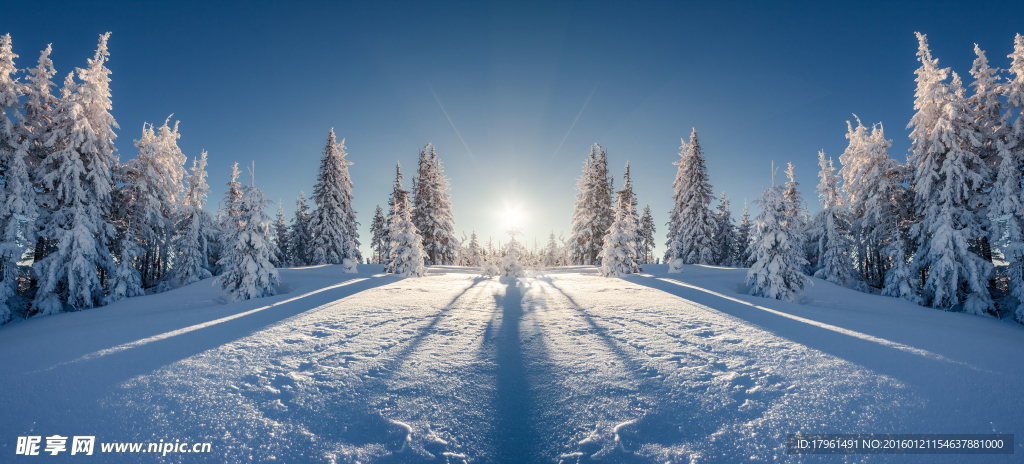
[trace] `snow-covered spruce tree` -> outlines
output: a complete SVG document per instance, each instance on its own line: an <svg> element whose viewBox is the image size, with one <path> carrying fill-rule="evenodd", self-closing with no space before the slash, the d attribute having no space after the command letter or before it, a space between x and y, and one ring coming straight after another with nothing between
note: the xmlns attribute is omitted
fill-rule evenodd
<svg viewBox="0 0 1024 464"><path fill-rule="evenodd" d="M616 218L612 225L605 234L604 245L600 256L602 264L599 271L602 276L614 277L641 272L638 255L636 248L637 225L634 218L633 204L626 195L632 194L623 189L619 194L619 198L615 207Z"/></svg>
<svg viewBox="0 0 1024 464"><path fill-rule="evenodd" d="M36 217L35 197L29 176L26 160L30 143L28 135L9 118L9 114L20 115L20 97L24 89L11 77L17 71L13 60L18 56L13 53L10 34L0 37L0 167L3 177L3 186L0 190L0 232L2 236L0 243L0 305L0 325L12 319L7 302L17 292L18 263L24 251L22 236L31 237L31 230L23 226L24 222L18 219L18 215L31 220Z"/></svg>
<svg viewBox="0 0 1024 464"><path fill-rule="evenodd" d="M290 228L288 242L291 248L291 264L295 266L306 266L310 264L309 258L311 253L312 239L309 226L310 216L309 209L305 199L304 192L300 192L300 196L296 199L296 207L292 224Z"/></svg>
<svg viewBox="0 0 1024 464"><path fill-rule="evenodd" d="M231 233L232 230L240 226L240 215L241 203L243 199L243 192L242 187L238 180L241 173L238 167L238 163L236 161L231 168L230 181L227 183L228 189L225 193L222 203L224 211L220 218L220 226L225 233Z"/></svg>
<svg viewBox="0 0 1024 464"><path fill-rule="evenodd" d="M136 268L136 263L141 253L134 231L134 224L128 223L125 228L119 241L118 252L118 261L113 273L107 280L108 293L103 300L108 304L126 298L144 295L141 275Z"/></svg>
<svg viewBox="0 0 1024 464"><path fill-rule="evenodd" d="M655 235L656 229L649 205L645 205L644 213L640 220L638 227L638 252L640 252L642 264L653 264L653 257L652 253L655 246Z"/></svg>
<svg viewBox="0 0 1024 464"><path fill-rule="evenodd" d="M92 307L102 302L104 291L98 270L108 274L113 270L113 260L107 246L115 230L108 220L111 199L111 167L116 162L113 130L118 127L110 113L109 70L104 66L109 56L106 45L110 33L101 35L96 55L88 61L89 67L76 69L81 84L74 83L72 75L67 76L55 116L52 137L46 142L49 150L39 167L38 175L44 189L49 190L47 214L43 218L40 235L53 244L53 252L33 264L33 273L37 277L38 288L33 305L38 313L44 315L62 311L64 303L76 309Z"/></svg>
<svg viewBox="0 0 1024 464"><path fill-rule="evenodd" d="M583 173L577 183L578 190L572 220L572 234L569 240L569 253L572 264L579 265L592 265L599 264L599 254L603 246L604 233L608 230L614 218L612 207L613 184L607 168L607 156L605 150L596 142L591 149L590 155L583 165Z"/></svg>
<svg viewBox="0 0 1024 464"><path fill-rule="evenodd" d="M735 265L734 261L735 257L736 239L736 227L731 216L730 201L723 190L720 198L718 207L715 213L715 217L716 225L714 237L715 248L714 249L715 255L714 264L731 267Z"/></svg>
<svg viewBox="0 0 1024 464"><path fill-rule="evenodd" d="M920 281L908 262L908 252L904 233L897 231L884 250L891 264L885 275L884 286L881 291L881 295L902 298L915 303L920 303L919 289Z"/></svg>
<svg viewBox="0 0 1024 464"><path fill-rule="evenodd" d="M465 265L469 267L479 267L483 265L484 261L481 252L481 247L474 229L470 237L466 252L466 261Z"/></svg>
<svg viewBox="0 0 1024 464"><path fill-rule="evenodd" d="M984 180L983 187L975 192L974 200L978 202L979 214L982 226L982 235L972 240L972 247L977 254L987 261L993 262L993 243L998 242L1000 228L991 221L987 210L991 204L991 187L995 181L994 176L998 174L998 141L1003 140L1007 128L1002 117L1002 99L1004 86L999 84L998 69L989 67L985 52L976 43L974 50L977 56L970 71L971 75L974 79L970 86L974 88L974 93L965 101L971 114L967 120L976 143L973 148L985 166L990 167L989 172L993 177Z"/></svg>
<svg viewBox="0 0 1024 464"><path fill-rule="evenodd" d="M707 176L703 152L699 143L696 130L692 130L689 143L684 140L679 154L681 158L672 164L679 165L674 183L673 208L670 214L668 237L668 250L664 260L670 264L669 272L680 272L683 264L712 264L714 260L714 234L716 226L714 215L710 208L713 195Z"/></svg>
<svg viewBox="0 0 1024 464"><path fill-rule="evenodd" d="M373 252L372 261L373 264L383 264L383 254L386 248L384 243L387 239L386 235L387 229L387 225L381 207L377 203L371 226L371 240L370 247Z"/></svg>
<svg viewBox="0 0 1024 464"><path fill-rule="evenodd" d="M1017 321L1024 322L1024 202L1022 202L1021 173L1024 166L1024 35L1016 34L1014 50L1008 57L1012 60L1009 70L1010 76L1007 82L1003 84L1001 93L1006 96L1006 107L1001 120L1002 136L995 139L997 155L999 160L997 177L991 192L991 204L989 213L992 218L1000 218L997 238L1002 239L1002 254L1008 263L1007 272L1010 294L1019 301L1015 314Z"/></svg>
<svg viewBox="0 0 1024 464"><path fill-rule="evenodd" d="M288 227L287 220L284 214L283 206L280 201L276 216L275 216L273 228L275 240L278 249L278 253L274 256L273 264L278 268L286 267L291 264L290 255L290 250L288 236Z"/></svg>
<svg viewBox="0 0 1024 464"><path fill-rule="evenodd" d="M207 152L203 151L200 157L193 160L192 170L187 179L187 185L176 218L176 232L173 248L176 254L172 271L172 279L176 286L184 286L212 276L212 266L209 260L209 244L216 239L218 227L210 213L203 209L210 191L206 178Z"/></svg>
<svg viewBox="0 0 1024 464"><path fill-rule="evenodd" d="M263 210L270 202L264 198L263 190L251 184L242 188L242 198L238 205L238 227L228 232L225 242L226 246L219 264L225 271L214 281L226 291L230 302L276 295L276 287L279 283L279 274L270 260L276 251L269 217Z"/></svg>
<svg viewBox="0 0 1024 464"><path fill-rule="evenodd" d="M783 195L782 200L784 205L785 219L784 223L790 230L794 248L801 254L805 264L802 270L805 274L809 274L807 267L807 240L804 234L807 221L805 217L807 209L804 201L799 191L799 184L795 179L794 167L791 162L788 163L786 173L787 177L787 181L783 189Z"/></svg>
<svg viewBox="0 0 1024 464"><path fill-rule="evenodd" d="M549 241L544 250L543 265L546 267L554 267L563 265L561 258L562 256L562 251L552 230L549 237Z"/></svg>
<svg viewBox="0 0 1024 464"><path fill-rule="evenodd" d="M625 165L623 177L623 188L617 192L616 198L616 202L628 206L633 224L639 228L640 220L639 212L637 210L638 202L635 194L633 190L633 185L630 174L630 166L628 160ZM634 237L634 242L638 241L638 237Z"/></svg>
<svg viewBox="0 0 1024 464"><path fill-rule="evenodd" d="M855 286L856 280L850 254L855 250L849 233L849 214L839 189L840 180L836 173L831 159L826 159L824 151L819 151L820 180L817 190L822 208L813 217L808 227L808 238L817 260L817 267L813 269L813 276L847 287Z"/></svg>
<svg viewBox="0 0 1024 464"><path fill-rule="evenodd" d="M524 257L526 250L516 239L517 236L522 235L522 231L514 226L507 231L510 237L510 241L506 246L504 250L504 256L500 259L499 268L499 275L502 277L525 277L526 273L524 268L521 263Z"/></svg>
<svg viewBox="0 0 1024 464"><path fill-rule="evenodd" d="M22 87L13 76L18 71L13 60L19 56L13 53L10 34L0 35L0 111L0 150L0 154L5 158L10 157L12 152L16 150L20 143L19 131L10 115L20 115L21 104L19 100L23 92Z"/></svg>
<svg viewBox="0 0 1024 464"><path fill-rule="evenodd" d="M384 235L385 239L383 243L383 264L388 264L390 257L390 245L391 241L390 236L390 225L395 220L396 208L396 200L405 192L402 186L403 175L401 173L401 166L399 162L396 162L396 174L393 183L393 190L389 195L388 203L389 207L388 213L385 219L385 230Z"/></svg>
<svg viewBox="0 0 1024 464"><path fill-rule="evenodd" d="M753 263L747 275L746 284L750 286L750 295L795 302L808 279L801 270L805 265L801 250L797 249L792 230L786 224L788 206L784 199L784 187L773 185L765 189L761 199L755 202L763 209L756 219L757 229L757 241L751 246Z"/></svg>
<svg viewBox="0 0 1024 464"><path fill-rule="evenodd" d="M746 202L744 202L744 207L737 230L734 262L737 267L748 267L752 266L752 251L751 249L754 224L750 221L749 210Z"/></svg>
<svg viewBox="0 0 1024 464"><path fill-rule="evenodd" d="M186 158L177 146L178 132L178 123L172 128L168 125L170 116L163 125L155 131L152 124L144 124L142 137L134 144L139 150L138 156L127 163L125 184L121 189L125 192L121 194L124 219L134 227L134 234L142 253L137 263L141 275L144 288L155 286L163 280L170 267L170 243L174 236L174 220L179 195L183 188L184 164Z"/></svg>
<svg viewBox="0 0 1024 464"><path fill-rule="evenodd" d="M413 182L414 205L413 220L422 235L424 250L427 254L428 264L451 265L455 260L458 242L454 233L454 218L449 194L450 182L444 175L442 163L438 158L434 147L429 143L420 151L417 175Z"/></svg>
<svg viewBox="0 0 1024 464"><path fill-rule="evenodd" d="M858 124L856 128L847 120L849 145L839 159L843 166L840 170L850 218L850 230L854 243L855 268L868 286L879 288L883 286L885 275L893 264L888 248L898 230L901 207L898 203L903 190L902 184L905 167L889 157L887 151L892 143L884 137L884 129L880 123L873 126L870 132L854 114Z"/></svg>
<svg viewBox="0 0 1024 464"><path fill-rule="evenodd" d="M912 127L911 161L914 167L914 183L917 213L920 222L914 225L913 232L918 244L912 269L924 277L921 289L924 305L946 309L960 305L969 313L984 314L993 306L987 283L993 265L976 254L970 247L971 240L981 235L984 225L979 214L975 193L980 191L989 172L974 149L978 144L968 120L969 114L959 76L954 72L951 84L944 83L948 69L937 68L937 60L932 59L925 36L918 33L920 47L918 55L922 65L916 72L918 85L915 104L916 113L908 127Z"/></svg>
<svg viewBox="0 0 1024 464"><path fill-rule="evenodd" d="M59 100L49 90L55 85L50 79L56 74L49 56L51 49L49 45L40 55L37 66L28 70L28 82L22 87L25 97L24 106L24 116L20 125L22 135L21 148L27 151L26 162L29 166L38 166L48 153L53 150L53 145L47 146L53 135L55 111ZM46 219L35 221L40 213L45 214L47 208L38 208L39 204L52 204L41 199L52 198L49 192L34 190L35 204L28 206L36 211L27 223L28 228L25 238L30 244L34 238L33 262L41 260L52 249L52 243L37 232ZM38 184L35 170L30 169L29 176L34 179L34 184Z"/></svg>
<svg viewBox="0 0 1024 464"><path fill-rule="evenodd" d="M352 204L352 191L353 184L349 175L348 166L354 163L345 159L344 139L337 143L332 127L328 137L314 189L313 198L318 208L313 212L310 222L310 232L313 239L311 253L311 264L342 264L345 272L356 272L356 264L362 261L358 248L358 224Z"/></svg>
<svg viewBox="0 0 1024 464"><path fill-rule="evenodd" d="M388 248L390 253L386 268L386 272L408 277L421 277L427 273L424 265L425 253L422 247L422 239L415 225L412 221L412 206L409 201L409 192L401 188L400 174L396 180L395 190L392 195L392 212L389 216L389 237L391 242Z"/></svg>

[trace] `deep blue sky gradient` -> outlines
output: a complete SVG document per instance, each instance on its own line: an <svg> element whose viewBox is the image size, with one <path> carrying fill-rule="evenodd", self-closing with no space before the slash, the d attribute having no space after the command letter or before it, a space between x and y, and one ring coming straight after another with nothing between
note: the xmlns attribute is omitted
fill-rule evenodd
<svg viewBox="0 0 1024 464"><path fill-rule="evenodd" d="M866 124L882 122L893 145L889 155L904 161L909 144L905 127L913 113L916 30L928 34L934 56L969 80L974 42L987 51L992 66L1006 68L1015 33L1024 33L1024 2L766 2L748 3L698 2L305 2L299 6L283 2L35 2L7 4L0 31L12 35L18 68L34 66L39 50L52 43L57 82L92 56L99 33L110 31L113 113L121 127L117 144L122 160L131 158L144 121L159 124L171 113L181 122L180 147L190 159L206 148L210 156L211 212L223 194L231 162L256 163L256 182L290 214L300 189L310 194L329 128L346 138L365 253L374 205L385 207L396 161L402 161L409 187L419 148L434 142L451 180L457 230L505 241L500 213L506 205L520 205L526 217L525 237L545 239L549 231L569 233L575 182L592 142L606 147L618 188L623 164L630 161L640 205L651 204L662 242L680 139L697 127L715 192L727 191L737 217L745 200L754 200L770 181L770 163L794 162L804 197L816 210L817 152L822 149L837 161L845 146L846 121L856 112ZM461 142L436 100L441 102L466 142Z"/></svg>

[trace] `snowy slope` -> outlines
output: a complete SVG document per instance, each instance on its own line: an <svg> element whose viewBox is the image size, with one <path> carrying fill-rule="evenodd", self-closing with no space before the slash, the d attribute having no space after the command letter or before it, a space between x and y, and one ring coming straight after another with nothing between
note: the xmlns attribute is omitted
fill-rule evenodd
<svg viewBox="0 0 1024 464"><path fill-rule="evenodd" d="M210 454L99 454L92 462L637 462L1014 462L1024 448L1009 456L786 456L784 435L795 432L1014 433L1024 429L1024 327L987 318L938 311L888 298L858 293L815 279L800 305L746 296L741 285L745 270L687 265L683 274L665 274L665 266L645 266L648 273L619 279L598 277L594 267L560 268L520 279L481 278L466 268L434 266L424 278L402 279L380 273L380 266L360 266L360 274L343 274L337 265L281 270L284 295L228 305L208 280L167 293L130 299L106 307L9 324L0 333L0 461L14 460L15 437L27 435L97 435L97 442L211 442ZM81 455L30 459L82 461Z"/></svg>

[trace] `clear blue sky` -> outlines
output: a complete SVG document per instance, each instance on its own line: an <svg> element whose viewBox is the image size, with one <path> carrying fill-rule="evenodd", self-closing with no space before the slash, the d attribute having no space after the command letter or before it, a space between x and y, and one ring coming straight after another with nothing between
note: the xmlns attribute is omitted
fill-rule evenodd
<svg viewBox="0 0 1024 464"><path fill-rule="evenodd" d="M300 189L310 194L329 128L346 138L365 253L374 205L386 206L395 161L402 161L409 187L419 147L434 142L451 180L456 229L507 240L499 214L506 204L521 205L526 237L544 239L551 230L568 234L576 179L592 142L606 147L618 187L623 163L630 161L640 205L651 204L662 242L680 138L698 128L714 192L727 191L737 217L745 199L754 200L769 181L769 163L794 162L804 197L816 208L817 151L823 149L837 161L845 146L846 122L854 112L867 124L882 121L893 144L890 155L903 161L909 144L905 127L913 112L916 30L927 34L940 66L950 66L968 80L975 42L988 52L991 65L1006 68L1015 33L1024 33L1024 2L832 2L780 3L668 2L367 2L363 4L296 2L32 2L5 5L0 33L11 33L20 69L34 65L40 50L52 42L57 81L92 55L99 33L110 31L113 113L120 126L117 143L122 161L133 157L143 122L161 123L171 112L181 122L179 146L190 159L206 148L210 156L211 211L222 196L232 162L256 163L257 183L290 214ZM464 140L464 146L439 106L439 99Z"/></svg>

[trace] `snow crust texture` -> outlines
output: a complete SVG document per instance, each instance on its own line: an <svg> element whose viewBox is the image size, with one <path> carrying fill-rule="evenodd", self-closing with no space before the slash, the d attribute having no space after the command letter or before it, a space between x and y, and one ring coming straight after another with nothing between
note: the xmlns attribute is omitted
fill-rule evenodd
<svg viewBox="0 0 1024 464"><path fill-rule="evenodd" d="M815 460L784 454L786 433L1012 433L1024 426L1024 405L1006 390L1024 384L1024 327L988 318L934 311L902 300L863 294L815 278L798 304L748 296L742 269L689 265L683 274L668 274L666 265L645 265L643 274L601 279L593 266L551 268L530 277L481 277L475 268L433 266L424 278L401 278L371 264L346 275L339 265L282 269L279 296L228 304L209 280L164 293L124 300L102 308L13 323L0 328L0 412L1 456L13 456L14 436L96 434L97 441L144 442L177 439L213 443L211 454L167 454L160 462L440 462L445 463L710 462L799 462ZM831 456L828 462L959 462L964 456ZM105 454L104 462L138 462L140 455Z"/></svg>

